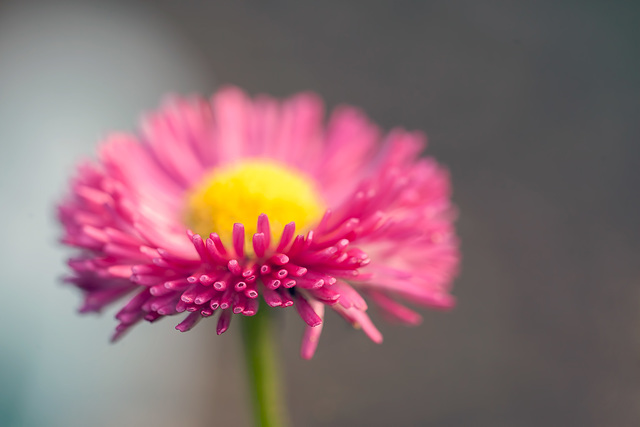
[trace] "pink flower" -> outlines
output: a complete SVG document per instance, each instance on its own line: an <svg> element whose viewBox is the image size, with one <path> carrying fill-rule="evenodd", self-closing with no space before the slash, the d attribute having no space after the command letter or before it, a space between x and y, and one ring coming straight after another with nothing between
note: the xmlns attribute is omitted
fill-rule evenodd
<svg viewBox="0 0 640 427"><path fill-rule="evenodd" d="M419 157L425 146L424 134L397 129L384 136L357 108L339 107L324 124L322 102L313 94L303 93L281 102L264 95L251 99L238 88L226 87L211 98L173 99L144 120L139 135L113 134L100 146L98 161L83 162L71 184L71 195L59 206L59 216L65 228L64 243L80 249L79 255L68 262L74 273L67 280L85 292L81 312L94 312L124 297L129 299L119 312L114 341L140 320L154 321L162 317L188 313L175 329L187 332L201 319L218 313L217 333L226 332L233 314L255 315L261 298L270 307L294 306L307 325L300 352L305 359L314 355L327 305L379 344L383 338L369 318L365 296L391 318L407 324L418 324L420 315L401 304L398 299L433 308L449 309L454 303L449 291L459 263L458 242L452 225L455 213L450 201L450 184L447 172L432 159Z"/></svg>

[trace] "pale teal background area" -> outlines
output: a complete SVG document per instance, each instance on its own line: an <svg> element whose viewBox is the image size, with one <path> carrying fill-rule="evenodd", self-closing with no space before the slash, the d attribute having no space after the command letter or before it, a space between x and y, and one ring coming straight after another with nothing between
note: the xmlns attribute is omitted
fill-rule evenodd
<svg viewBox="0 0 640 427"><path fill-rule="evenodd" d="M111 129L131 129L143 111L155 107L166 91L212 91L216 78L190 43L178 34L163 16L138 6L15 2L0 5L0 186L2 234L0 244L0 426L71 426L196 425L205 413L206 392L215 378L215 369L196 377L183 374L191 367L214 363L217 357L205 329L182 337L168 324L138 334L114 347L107 342L115 324L112 310L101 317L92 316L80 317L76 311L81 299L77 293L59 283L69 251L56 245L60 232L54 218L54 205L63 194L74 164L82 157L92 156L97 142Z"/></svg>
<svg viewBox="0 0 640 427"><path fill-rule="evenodd" d="M462 273L453 288L460 305L450 314L423 311L426 320L418 329L389 325L373 313L386 341L378 347L330 314L314 360L300 361L298 353L302 324L291 310L279 320L289 403L296 426L411 426L536 427L540 426L629 427L640 425L640 167L640 33L640 10L634 2L534 1L387 2L369 1L189 1L41 2L0 0L0 407L0 426L247 426L248 419L237 324L223 337L214 336L214 323L204 321L186 335L174 331L172 321L141 325L116 346L108 344L114 310L100 317L77 315L78 293L57 283L68 252L55 244L59 232L52 211L78 158L92 154L96 144L110 129L132 129L142 111L155 108L166 92L210 94L221 83L235 83L250 91L285 96L301 90L318 91L332 107L342 102L359 106L385 128L400 125L429 133L429 152L451 168L464 255Z"/></svg>

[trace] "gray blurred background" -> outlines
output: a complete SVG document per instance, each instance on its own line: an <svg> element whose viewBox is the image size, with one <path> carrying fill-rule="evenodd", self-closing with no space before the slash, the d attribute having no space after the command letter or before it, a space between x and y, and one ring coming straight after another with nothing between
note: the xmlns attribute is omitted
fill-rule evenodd
<svg viewBox="0 0 640 427"><path fill-rule="evenodd" d="M330 314L315 359L303 362L297 355L303 324L291 310L279 320L289 405L295 426L640 426L640 202L639 197L640 9L632 2L497 2L252 1L182 2L173 1L45 2L0 0L0 303L0 426L246 426L249 422L238 324L220 338L206 321L187 334L175 332L171 321L139 326L117 345L108 344L114 315L78 317L79 294L56 283L69 252L55 244L60 232L52 213L78 158L92 155L95 145L110 129L133 129L141 112L155 108L167 92L211 94L219 84L234 83L252 92L285 96L304 89L319 92L331 107L344 102L360 106L379 124L425 130L430 138L429 152L452 170L464 256L462 273L454 288L460 305L450 313L423 312L426 320L418 329L390 325L375 316L386 341L380 347Z"/></svg>

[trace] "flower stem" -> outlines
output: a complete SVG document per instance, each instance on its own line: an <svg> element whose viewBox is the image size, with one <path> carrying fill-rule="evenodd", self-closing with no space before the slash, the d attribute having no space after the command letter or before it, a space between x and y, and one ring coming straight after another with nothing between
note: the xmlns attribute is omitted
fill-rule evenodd
<svg viewBox="0 0 640 427"><path fill-rule="evenodd" d="M255 316L243 318L243 334L246 359L253 403L255 424L260 427L284 427L288 425L283 399L285 397L282 391L276 350L271 325L273 313L261 304L261 308Z"/></svg>

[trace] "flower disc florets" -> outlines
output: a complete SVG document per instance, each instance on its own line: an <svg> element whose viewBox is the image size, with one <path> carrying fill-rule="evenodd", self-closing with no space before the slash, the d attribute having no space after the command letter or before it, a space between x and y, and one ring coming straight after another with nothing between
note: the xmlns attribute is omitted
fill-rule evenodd
<svg viewBox="0 0 640 427"><path fill-rule="evenodd" d="M323 216L325 207L311 179L299 172L274 162L257 159L250 159L222 168L217 168L189 193L185 218L185 223L194 231L205 237L215 231L226 244L230 244L233 225L237 223L245 224L248 239L247 244L251 245L251 238L256 231L256 218L263 213L268 213L271 225L271 232L268 238L279 238L286 223L294 222L300 231L306 231Z"/></svg>
<svg viewBox="0 0 640 427"><path fill-rule="evenodd" d="M325 305L329 306L378 343L383 339L368 317L364 294L390 317L411 325L420 321L419 315L398 302L397 298L436 308L449 308L454 304L449 290L459 259L448 175L434 160L419 157L424 147L424 135L394 129L381 144L379 131L356 108L340 107L324 126L321 102L312 94L301 94L281 103L265 96L252 100L236 88L225 88L211 99L173 99L163 110L146 118L139 137L122 134L111 135L101 147L99 161L82 163L72 185L71 195L58 209L66 231L64 242L82 249L80 255L68 262L75 273L67 280L82 289L86 296L82 311L97 311L128 294L134 294L117 315L116 339L137 322L190 312L175 328L186 332L199 320L219 312L217 333L225 332L233 314L254 315L261 299L271 307L294 305L307 326L302 346L302 357L312 357L321 331Z"/></svg>

